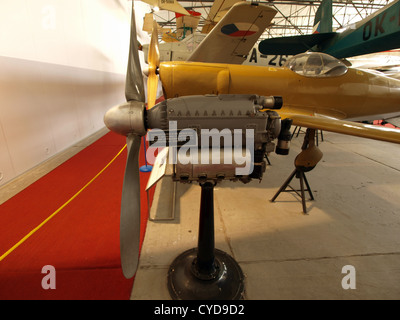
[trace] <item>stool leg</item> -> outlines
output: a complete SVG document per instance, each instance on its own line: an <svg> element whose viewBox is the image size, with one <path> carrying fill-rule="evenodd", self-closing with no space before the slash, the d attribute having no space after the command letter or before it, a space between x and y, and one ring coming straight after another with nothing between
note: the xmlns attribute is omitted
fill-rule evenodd
<svg viewBox="0 0 400 320"><path fill-rule="evenodd" d="M293 172L280 188L278 191L270 201L272 202L276 201L275 200L279 195L282 191L284 191L291 181L295 175L297 170L295 169Z"/></svg>

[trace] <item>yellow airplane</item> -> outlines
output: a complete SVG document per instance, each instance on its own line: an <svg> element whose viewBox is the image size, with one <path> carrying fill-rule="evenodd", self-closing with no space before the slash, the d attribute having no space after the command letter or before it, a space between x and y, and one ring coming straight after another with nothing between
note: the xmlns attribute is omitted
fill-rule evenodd
<svg viewBox="0 0 400 320"><path fill-rule="evenodd" d="M166 98L186 96L201 94L256 94L266 96L277 95L283 97L283 106L278 112L282 119L291 117L294 125L329 131L399 143L399 131L379 128L364 124L346 121L338 121L334 119L373 120L384 114L391 115L400 114L400 81L396 79L346 67L342 62L330 56L319 53L305 53L294 57L283 67L259 67L243 65L215 64L192 62L166 62L159 65L158 70Z"/></svg>
<svg viewBox="0 0 400 320"><path fill-rule="evenodd" d="M305 172L312 169L322 159L322 154L313 142L313 130L317 129L391 142L400 143L400 131L351 121L373 119L379 114L397 114L400 110L400 81L386 77L347 67L337 59L322 53L305 53L288 60L284 67L277 68L231 64L199 62L213 47L199 46L193 54L193 61L160 63L157 38L157 27L154 28L149 50L149 68L147 92L147 105L138 57L134 13L132 9L132 20L131 43L126 85L126 102L109 110L105 116L105 123L109 129L127 137L128 155L121 201L121 259L124 275L129 278L135 274L138 265L140 222L140 194L138 156L142 138L149 129L158 128L168 132L170 136L189 127L197 135L201 143L208 139L200 135L204 130L216 130L220 133L227 128L233 132L240 130L239 142L247 141L247 132L252 134L250 155L245 154L252 162L253 171L237 175L238 169L243 169L243 162L237 161L232 152L230 158L231 162L223 165L196 163L188 164L174 163L175 173L174 180L184 182L199 182L204 192L209 195L206 189L221 180L239 180L246 182L253 178L262 179L264 156L275 149L274 141L278 139L277 153L287 154L290 137L290 124L309 128L301 152L295 160L295 167ZM231 10L240 9L243 15L237 23L231 23L228 12L207 37L217 36L220 42L227 41L227 48L236 48L259 31L256 20L272 19L276 13L274 9L261 4L237 3ZM199 246L193 269L194 287L204 280L221 276L214 263L231 265L223 255L213 249L213 231L199 235ZM166 100L155 105L158 77L161 81ZM182 274L175 277L170 275L170 286L176 288ZM224 140L224 147L236 145L236 141ZM252 23L242 21L248 16L258 18ZM172 128L167 125L174 121L177 127ZM202 149L198 153L194 158L200 160ZM202 199L202 207L208 204ZM174 265L173 270L181 270ZM213 198L205 197L209 202Z"/></svg>
<svg viewBox="0 0 400 320"><path fill-rule="evenodd" d="M284 104L279 113L283 118L291 117L295 125L365 137L370 137L398 143L397 130L391 140L391 130L374 130L375 127L360 124L334 121L334 119L363 120L374 120L379 118L400 115L400 81L361 70L348 68L340 61L328 55L316 53L307 53L298 55L286 62L285 67L270 67L201 62L206 60L205 55L213 48L211 39L217 38L220 47L228 48L228 44L222 43L225 33L221 32L226 24L225 20L231 20L228 13L224 18L203 42L204 46L199 46L195 53L186 62L165 62L159 63L153 49L149 57L153 56L153 70L157 70L161 80L166 99L174 97L202 94L242 94L275 95L282 96ZM269 7L260 6L253 6L246 3L239 3L231 8L241 8L241 13L245 9L252 12L268 12L270 21L274 16L275 10ZM212 61L216 61L226 58L227 52L217 58L215 54L207 59ZM148 83L150 88L155 82L154 75L150 75ZM154 99L150 92L149 109L153 104ZM324 128L320 128L323 122Z"/></svg>

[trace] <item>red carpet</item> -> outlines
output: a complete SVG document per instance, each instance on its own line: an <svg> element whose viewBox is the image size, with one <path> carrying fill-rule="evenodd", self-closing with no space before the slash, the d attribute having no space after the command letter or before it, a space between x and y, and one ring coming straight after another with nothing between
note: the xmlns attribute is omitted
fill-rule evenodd
<svg viewBox="0 0 400 320"><path fill-rule="evenodd" d="M8 255L0 263L0 299L129 299L133 281L123 278L120 264L119 241L119 225L120 201L126 158L126 149L89 185L75 198L24 242ZM0 257L5 253L70 199L101 171L118 153L125 146L125 138L113 133L109 133L8 201L0 206ZM141 173L142 235L143 239L148 217L147 195L144 189L150 173ZM46 275L40 272L45 265L54 266L56 271L56 289L43 290L41 282ZM144 164L144 153L142 148L141 153L141 164ZM154 190L149 193L151 203Z"/></svg>

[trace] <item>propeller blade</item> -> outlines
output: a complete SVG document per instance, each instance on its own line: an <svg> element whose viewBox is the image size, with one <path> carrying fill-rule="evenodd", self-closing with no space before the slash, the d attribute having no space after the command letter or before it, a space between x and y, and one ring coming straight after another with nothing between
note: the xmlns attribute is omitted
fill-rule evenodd
<svg viewBox="0 0 400 320"><path fill-rule="evenodd" d="M123 273L126 278L131 278L135 275L138 265L139 260L141 212L140 199L139 153L141 142L141 136L146 134L144 115L145 94L143 77L139 57L137 35L135 18L134 1L132 1L130 43L125 90L125 95L128 103L117 106L111 109L105 114L104 121L107 127L113 131L123 135L127 135L127 147L128 153L124 177L121 201L120 224L120 244L121 264Z"/></svg>
<svg viewBox="0 0 400 320"><path fill-rule="evenodd" d="M141 144L141 137L134 134L127 135L127 145L128 153L123 184L121 205L120 228L120 241L121 263L124 276L129 279L133 277L137 269L139 258L140 232L140 226L141 220L140 215L141 211L140 200L140 188L139 165L139 152Z"/></svg>
<svg viewBox="0 0 400 320"><path fill-rule="evenodd" d="M156 73L160 63L158 37L158 28L157 23L154 19L153 24L153 29L149 48L148 59L149 67L147 87L147 95L148 109L150 109L155 105L157 93L158 83L158 77Z"/></svg>
<svg viewBox="0 0 400 320"><path fill-rule="evenodd" d="M145 95L143 78L140 63L138 51L138 45L136 27L134 5L133 6L134 1L132 1L131 29L130 38L130 47L129 52L127 72L126 79L125 92L126 100L129 101L134 100L138 101L145 102Z"/></svg>

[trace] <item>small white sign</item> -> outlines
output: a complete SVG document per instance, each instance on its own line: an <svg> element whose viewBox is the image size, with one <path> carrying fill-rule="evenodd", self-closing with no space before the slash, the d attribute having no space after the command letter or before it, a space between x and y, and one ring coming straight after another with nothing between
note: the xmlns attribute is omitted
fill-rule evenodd
<svg viewBox="0 0 400 320"><path fill-rule="evenodd" d="M146 190L147 191L161 179L166 173L169 148L165 146L158 154L155 160L147 185Z"/></svg>

